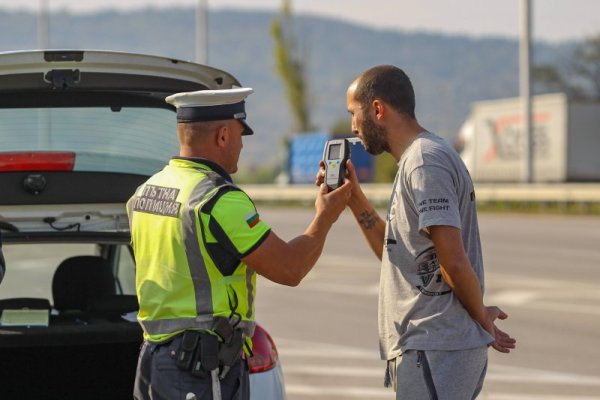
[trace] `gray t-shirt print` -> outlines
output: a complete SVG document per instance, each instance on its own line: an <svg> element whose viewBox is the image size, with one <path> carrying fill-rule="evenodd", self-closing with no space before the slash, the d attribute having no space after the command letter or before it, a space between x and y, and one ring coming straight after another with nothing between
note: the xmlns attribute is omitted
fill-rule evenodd
<svg viewBox="0 0 600 400"><path fill-rule="evenodd" d="M485 346L493 341L492 337L477 323L473 320L442 278L438 258L427 228L436 225L446 225L460 228L466 252L483 289L484 275L473 185L467 170L456 152L441 138L431 133L425 132L418 136L401 157L388 210L380 284L379 311L380 350L383 359L392 359L409 349L420 350L461 350Z"/></svg>

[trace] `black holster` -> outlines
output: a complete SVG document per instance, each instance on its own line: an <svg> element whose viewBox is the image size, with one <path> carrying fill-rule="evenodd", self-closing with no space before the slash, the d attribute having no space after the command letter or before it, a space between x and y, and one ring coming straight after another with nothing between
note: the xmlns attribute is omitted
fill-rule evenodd
<svg viewBox="0 0 600 400"><path fill-rule="evenodd" d="M228 339L230 340L219 342L219 336L208 332L188 330L184 332L178 349L176 362L176 366L182 370L190 372L191 375L201 378L205 378L210 376L210 371L219 368L221 373L220 375L221 379L227 374L231 366L238 362L241 356L242 349L245 339L241 329L234 329Z"/></svg>

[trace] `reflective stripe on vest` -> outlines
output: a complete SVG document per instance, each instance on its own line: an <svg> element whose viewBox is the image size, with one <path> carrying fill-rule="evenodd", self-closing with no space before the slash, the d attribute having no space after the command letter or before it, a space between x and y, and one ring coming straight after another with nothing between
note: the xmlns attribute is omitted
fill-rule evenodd
<svg viewBox="0 0 600 400"><path fill-rule="evenodd" d="M206 174L206 178L201 180L192 190L181 212L181 225L183 242L186 256L194 288L197 318L168 318L157 320L138 320L144 330L149 336L166 335L187 329L211 329L214 313L212 298L211 282L198 241L200 237L205 242L203 223L200 217L200 212L205 204L224 187L234 185L226 181L217 173L210 171L201 171ZM253 272L247 267L245 277L235 276L226 276L221 278L226 283L240 282L240 278L244 279L248 294L247 302L248 308L246 319L252 318L253 300L253 286L252 282ZM255 321L240 321L238 325L246 335L252 336L254 332ZM127 203L131 225L133 216L133 200ZM196 225L197 217L202 231L200 236Z"/></svg>
<svg viewBox="0 0 600 400"><path fill-rule="evenodd" d="M191 329L213 329L213 318L210 316L200 316L195 319L192 318L188 319L180 318L174 319L150 320L140 321L141 324L146 332L150 334L164 334ZM241 329L246 336L252 337L255 329L255 321L241 321L236 327Z"/></svg>

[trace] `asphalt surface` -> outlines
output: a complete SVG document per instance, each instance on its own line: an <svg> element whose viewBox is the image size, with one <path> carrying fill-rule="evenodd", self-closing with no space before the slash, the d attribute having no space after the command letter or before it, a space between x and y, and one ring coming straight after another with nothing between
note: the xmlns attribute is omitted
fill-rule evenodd
<svg viewBox="0 0 600 400"><path fill-rule="evenodd" d="M509 314L509 319L498 324L518 339L518 349L507 355L490 350L490 363L484 391L478 399L501 400L579 400L600 399L600 231L600 217L541 216L504 214L480 214L480 228L486 268L486 303L498 305ZM379 275L378 261L367 246L350 213L346 211L331 231L323 255L313 270L297 288L287 288L259 278L256 317L275 339L282 363L289 400L364 399L394 399L394 392L383 387L384 363L379 360L377 336L377 298ZM259 207L261 218L271 225L277 234L287 240L303 232L314 213L309 209L282 209Z"/></svg>

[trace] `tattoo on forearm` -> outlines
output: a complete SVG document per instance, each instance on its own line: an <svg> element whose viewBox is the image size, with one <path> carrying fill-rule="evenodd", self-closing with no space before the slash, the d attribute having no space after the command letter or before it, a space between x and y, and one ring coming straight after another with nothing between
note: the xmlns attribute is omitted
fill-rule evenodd
<svg viewBox="0 0 600 400"><path fill-rule="evenodd" d="M360 213L358 220L359 224L361 224L364 228L368 230L372 228L376 225L377 221L375 212L373 211L364 211Z"/></svg>

